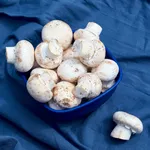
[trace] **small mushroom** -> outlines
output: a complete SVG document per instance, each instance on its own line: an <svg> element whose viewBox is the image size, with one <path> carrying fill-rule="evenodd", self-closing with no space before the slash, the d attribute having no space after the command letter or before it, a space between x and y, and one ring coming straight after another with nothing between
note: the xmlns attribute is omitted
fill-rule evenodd
<svg viewBox="0 0 150 150"><path fill-rule="evenodd" d="M71 43L73 38L73 34L71 29L69 25L66 23L60 20L53 20L51 21L44 26L42 30L42 40L45 41L49 42L50 41L53 39L56 39L61 46L62 46L64 50L68 48L69 47Z"/></svg>
<svg viewBox="0 0 150 150"><path fill-rule="evenodd" d="M34 74L29 77L27 83L27 89L30 95L36 100L42 103L45 103L51 100L53 96L52 90L55 86L55 83L51 77L48 72L45 72L41 74Z"/></svg>
<svg viewBox="0 0 150 150"><path fill-rule="evenodd" d="M100 63L98 67L92 69L91 73L92 71L92 73L96 73L99 77L101 80L102 81L110 81L114 80L117 76L119 72L119 68L116 62L110 59L106 59Z"/></svg>
<svg viewBox="0 0 150 150"><path fill-rule="evenodd" d="M53 40L49 41L49 43L45 42L40 43L36 48L35 53L35 57L38 64L42 67L48 69L54 69L58 67L62 61L63 52L62 48L59 44L57 40Z"/></svg>
<svg viewBox="0 0 150 150"><path fill-rule="evenodd" d="M54 100L50 100L48 103L49 107L55 110L61 110L66 109L62 107L57 104Z"/></svg>
<svg viewBox="0 0 150 150"><path fill-rule="evenodd" d="M18 42L15 47L6 47L6 55L7 63L15 64L14 65L17 71L22 72L27 72L33 67L34 63L34 48L30 42L25 40L22 40Z"/></svg>
<svg viewBox="0 0 150 150"><path fill-rule="evenodd" d="M72 83L72 82L76 82L79 76L80 76L87 72L87 69L79 60L72 58L65 60L61 63L57 69L57 73L58 75L61 79Z"/></svg>
<svg viewBox="0 0 150 150"><path fill-rule="evenodd" d="M138 134L141 133L143 130L143 125L140 119L135 116L132 115L128 113L121 111L117 111L119 112L115 112L113 116L113 120L117 125L113 130L111 133L111 135L114 139L115 138L123 140L129 140L131 136L132 132L133 134L138 133Z"/></svg>
<svg viewBox="0 0 150 150"><path fill-rule="evenodd" d="M102 42L98 40L94 40L90 41L85 39L78 39L74 45L76 52L78 52L78 56L81 62L88 67L98 67L98 66L100 63L101 62L105 59L106 53L105 47L103 43Z"/></svg>
<svg viewBox="0 0 150 150"><path fill-rule="evenodd" d="M56 87L54 88L53 93L54 97L53 97L57 104L64 108L71 108L77 106L81 103L81 99L76 98L73 93L73 91L75 87L75 85L69 82L65 81L60 81L62 82L57 83Z"/></svg>
<svg viewBox="0 0 150 150"><path fill-rule="evenodd" d="M30 75L37 74L41 75L42 74L46 72L50 75L54 82L56 83L60 80L59 79L56 72L53 70L46 69L42 68L36 68L32 70L30 74Z"/></svg>
<svg viewBox="0 0 150 150"><path fill-rule="evenodd" d="M95 39L99 39L99 36L102 31L102 30L101 26L94 22L89 22L86 27L85 29L78 29L76 32L75 30L74 37L75 40L82 38L83 39L87 39L91 40Z"/></svg>
<svg viewBox="0 0 150 150"><path fill-rule="evenodd" d="M74 91L74 95L78 98L93 98L97 96L101 93L102 88L102 84L99 78L96 74L88 73L85 74L79 77L78 82L76 86Z"/></svg>

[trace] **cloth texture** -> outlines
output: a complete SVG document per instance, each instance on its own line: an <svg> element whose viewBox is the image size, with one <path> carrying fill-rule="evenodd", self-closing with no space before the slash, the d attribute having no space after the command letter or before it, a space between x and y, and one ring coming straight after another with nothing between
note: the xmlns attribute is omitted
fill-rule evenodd
<svg viewBox="0 0 150 150"><path fill-rule="evenodd" d="M0 0L0 84L0 150L84 150L150 150L150 62L150 1L148 0ZM20 101L25 101L30 98L30 96L23 85L23 80L16 72L13 65L7 64L5 56L5 46L15 46L18 41L24 39L30 41L35 48L41 41L41 30L45 24L54 19L62 20L68 23L71 27L74 30L85 27L87 23L93 21L101 25L103 29L100 36L101 40L112 53L119 63L123 71L123 78L116 90L109 100L96 110L84 118L65 123L59 123L49 124L36 115L25 106L20 103ZM132 135L130 141L123 141L111 138L110 134L116 124L112 120L113 113L120 110L128 112L138 117L142 120L144 128L143 133Z"/></svg>

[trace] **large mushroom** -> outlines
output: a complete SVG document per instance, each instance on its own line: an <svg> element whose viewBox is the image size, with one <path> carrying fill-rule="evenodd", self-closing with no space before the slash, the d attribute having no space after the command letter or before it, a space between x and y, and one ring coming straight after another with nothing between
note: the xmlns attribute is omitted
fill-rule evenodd
<svg viewBox="0 0 150 150"><path fill-rule="evenodd" d="M55 86L55 83L48 72L44 72L41 74L35 74L31 75L28 79L27 84L26 86L29 93L34 99L42 103L45 103L51 100L53 96L52 90Z"/></svg>
<svg viewBox="0 0 150 150"><path fill-rule="evenodd" d="M58 42L57 40L52 40L48 42L43 42L39 44L36 48L35 53L35 57L38 64L42 67L48 69L54 69L58 67L62 61L63 52L62 48Z"/></svg>
<svg viewBox="0 0 150 150"><path fill-rule="evenodd" d="M57 73L58 75L61 79L72 83L77 81L78 77L86 73L87 71L87 69L78 59L70 58L71 59L67 59L62 62L57 69Z"/></svg>
<svg viewBox="0 0 150 150"><path fill-rule="evenodd" d="M100 63L98 67L92 69L92 73L96 73L102 81L110 81L114 80L117 76L119 72L119 67L116 62L110 59L106 59Z"/></svg>
<svg viewBox="0 0 150 150"><path fill-rule="evenodd" d="M62 82L57 83L56 87L54 88L53 93L54 97L53 98L55 102L56 100L56 103L60 106L64 108L71 108L77 106L81 103L81 99L75 97L73 93L73 91L75 87L75 85L69 82L65 81L60 81Z"/></svg>
<svg viewBox="0 0 150 150"><path fill-rule="evenodd" d="M132 132L133 134L138 133L138 134L141 133L143 130L143 125L140 119L135 116L125 112L121 111L116 111L118 112L115 112L113 116L113 120L117 125L113 130L111 133L111 135L114 139L115 138L123 140L128 140L130 139Z"/></svg>
<svg viewBox="0 0 150 150"><path fill-rule="evenodd" d="M44 26L42 30L42 40L48 42L52 40L52 39L56 39L63 48L63 50L67 49L70 45L72 41L73 37L73 34L71 29L69 25L66 23L60 20L53 20L51 21Z"/></svg>
<svg viewBox="0 0 150 150"><path fill-rule="evenodd" d="M14 64L16 70L20 72L27 72L33 67L34 63L34 48L30 42L25 40L22 40L18 42L15 47L6 47L6 55L7 63Z"/></svg>
<svg viewBox="0 0 150 150"><path fill-rule="evenodd" d="M50 75L54 82L56 83L60 80L59 79L56 72L53 70L46 69L42 68L36 68L32 70L30 74L30 75L37 74L41 75L42 74L46 72Z"/></svg>
<svg viewBox="0 0 150 150"><path fill-rule="evenodd" d="M101 93L102 88L102 84L100 79L99 78L96 74L88 73L85 74L79 77L78 82L75 88L74 93L75 96L82 99L83 98L93 98L97 96Z"/></svg>
<svg viewBox="0 0 150 150"><path fill-rule="evenodd" d="M86 29L79 29L74 32L74 39L76 40L81 38L82 39L87 39L91 40L95 39L99 39L99 36L102 31L102 30L101 26L94 22L89 22L85 28Z"/></svg>

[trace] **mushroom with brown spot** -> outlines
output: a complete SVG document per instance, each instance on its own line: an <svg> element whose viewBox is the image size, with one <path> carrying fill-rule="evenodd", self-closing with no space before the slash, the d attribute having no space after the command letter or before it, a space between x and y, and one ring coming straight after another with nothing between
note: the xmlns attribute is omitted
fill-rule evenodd
<svg viewBox="0 0 150 150"><path fill-rule="evenodd" d="M116 111L118 112L115 112L113 116L113 120L117 125L113 130L111 133L111 137L123 140L129 140L131 136L132 132L134 135L135 133L140 134L143 130L143 125L140 119L135 116L125 112L121 111Z"/></svg>
<svg viewBox="0 0 150 150"><path fill-rule="evenodd" d="M63 52L62 48L58 42L57 40L52 40L48 42L43 42L39 44L36 48L35 53L35 57L38 64L42 67L48 69L54 69L58 67L62 61Z"/></svg>
<svg viewBox="0 0 150 150"><path fill-rule="evenodd" d="M61 63L57 69L57 72L58 76L62 79L60 80L64 80L72 83L77 81L78 77L86 73L87 72L87 68L77 59L72 58L65 60Z"/></svg>
<svg viewBox="0 0 150 150"><path fill-rule="evenodd" d="M67 49L70 45L73 39L73 33L69 25L66 23L60 20L53 20L49 22L43 27L42 32L42 40L48 42L54 39L56 39L58 42L63 48L63 50Z"/></svg>
<svg viewBox="0 0 150 150"><path fill-rule="evenodd" d="M77 97L82 99L83 98L93 98L97 96L101 93L102 88L102 84L100 79L99 78L96 74L88 73L85 74L79 77L77 84L74 91L74 95Z"/></svg>
<svg viewBox="0 0 150 150"><path fill-rule="evenodd" d="M27 72L33 67L34 63L34 48L30 42L25 40L22 40L18 42L15 47L6 47L6 55L7 63L14 64L16 70L20 72Z"/></svg>
<svg viewBox="0 0 150 150"><path fill-rule="evenodd" d="M56 100L56 103L60 106L64 108L71 108L77 106L81 103L81 99L75 97L73 93L73 91L75 87L75 85L69 82L65 81L60 81L62 82L57 83L56 87L54 88L53 93L54 97L53 98L55 102Z"/></svg>

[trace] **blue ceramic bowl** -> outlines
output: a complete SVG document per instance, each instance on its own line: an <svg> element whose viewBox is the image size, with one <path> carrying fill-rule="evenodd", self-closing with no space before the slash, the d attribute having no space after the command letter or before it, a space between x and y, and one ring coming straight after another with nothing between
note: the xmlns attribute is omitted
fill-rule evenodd
<svg viewBox="0 0 150 150"><path fill-rule="evenodd" d="M109 99L116 89L122 78L122 71L119 64L117 62L116 60L108 49L106 47L106 58L108 58L113 60L117 63L119 67L119 72L117 78L116 76L116 81L114 85L109 89L103 93L102 93L98 96L90 100L86 101L83 100L83 104L82 102L80 105L73 108L68 109L64 110L55 110L51 108L46 104L41 104L43 103L38 102L35 100L30 96L30 100L26 101L26 103L31 109L32 110L39 116L43 118L49 118L50 120L67 121L71 120L78 119L86 115L87 115L93 111L94 111L98 108ZM27 79L29 75L29 73L27 74L20 74L24 81L25 85L26 85Z"/></svg>

